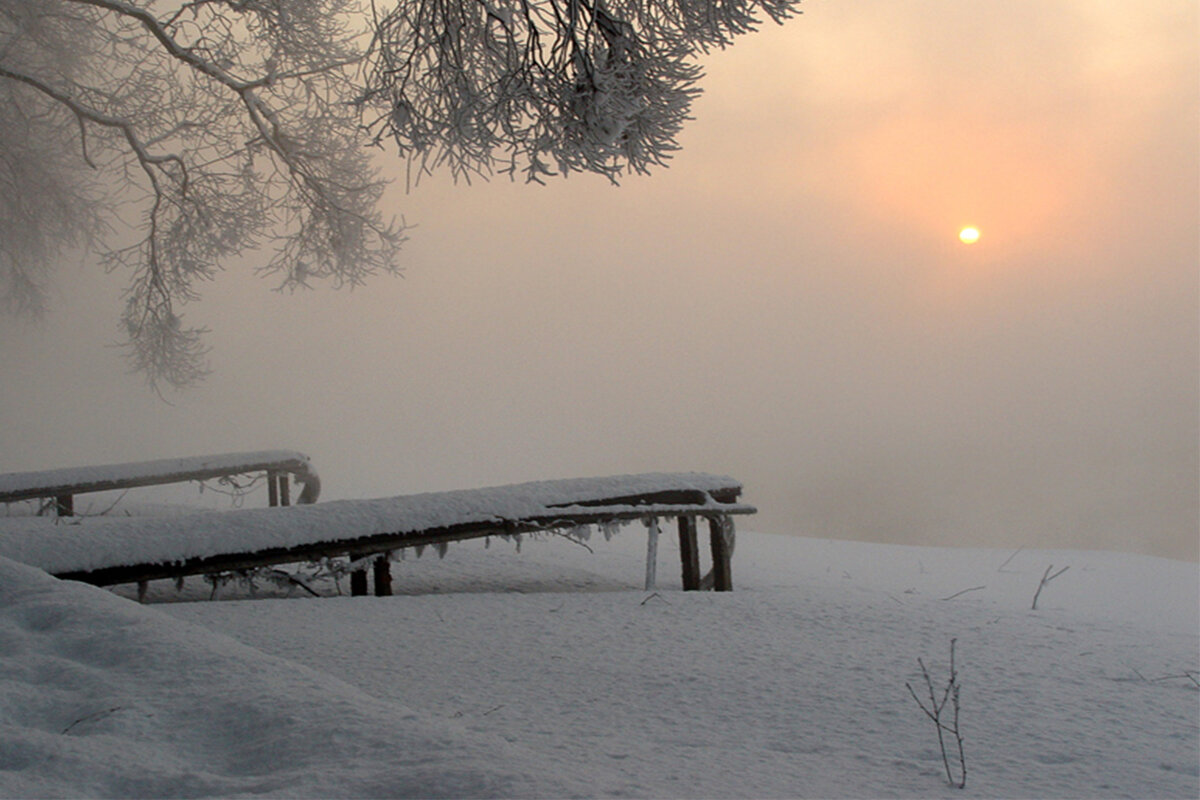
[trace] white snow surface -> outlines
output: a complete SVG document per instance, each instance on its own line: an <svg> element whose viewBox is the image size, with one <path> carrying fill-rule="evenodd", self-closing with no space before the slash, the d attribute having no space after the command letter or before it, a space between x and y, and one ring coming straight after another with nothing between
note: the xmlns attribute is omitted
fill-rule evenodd
<svg viewBox="0 0 1200 800"><path fill-rule="evenodd" d="M534 482L490 488L428 493L367 500L344 500L288 507L211 511L168 518L103 516L67 518L17 516L0 519L0 556L57 574L136 564L172 563L224 554L246 553L390 533L405 533L462 524L522 519L553 512L587 511L591 509L566 505L579 500L617 498L678 489L708 491L740 486L733 478L697 473L654 473L646 474ZM653 514L654 506L639 509Z"/></svg>
<svg viewBox="0 0 1200 800"><path fill-rule="evenodd" d="M234 471L256 465L292 462L309 463L309 473L315 474L308 456L297 451L285 450L268 450L152 460L148 461L123 463L10 473L0 473L0 495L39 489L69 486L88 487L128 481L147 480L203 471Z"/></svg>
<svg viewBox="0 0 1200 800"><path fill-rule="evenodd" d="M739 533L732 593L680 592L676 536L662 536L657 592L638 587L646 541L637 524L591 551L559 536L526 539L519 551L507 543L453 545L443 559L427 557L393 565L398 596L251 599L141 606L107 591L55 579L0 559L0 796L681 797L1197 797L1200 793L1199 578L1196 564L1105 552L917 548ZM904 687L921 681L918 658L944 683L951 639L955 637L968 777L963 791L947 786L934 730ZM1031 598L1048 565L1070 568L1045 587L1033 612ZM156 584L151 595L167 600L175 590Z"/></svg>

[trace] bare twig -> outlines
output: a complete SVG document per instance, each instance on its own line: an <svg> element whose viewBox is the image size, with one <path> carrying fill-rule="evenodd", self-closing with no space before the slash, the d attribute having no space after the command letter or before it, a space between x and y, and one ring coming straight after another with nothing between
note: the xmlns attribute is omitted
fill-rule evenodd
<svg viewBox="0 0 1200 800"><path fill-rule="evenodd" d="M1016 556L1023 551L1023 547L1013 552L1002 564L998 567L997 572L1005 572L1005 567L1010 563L1011 563Z"/></svg>
<svg viewBox="0 0 1200 800"><path fill-rule="evenodd" d="M986 589L986 585L981 585L979 586L971 587L960 591L943 598L940 598L944 601L953 599L961 595L971 592Z"/></svg>
<svg viewBox="0 0 1200 800"><path fill-rule="evenodd" d="M587 550L590 553L594 553L594 550L586 543L580 539L570 534L570 532L553 529L548 532L556 536L563 538L580 546Z"/></svg>
<svg viewBox="0 0 1200 800"><path fill-rule="evenodd" d="M1068 570L1069 566L1064 567L1051 575L1051 570L1053 570L1053 566L1051 563L1047 568L1041 580L1033 598L1031 610L1036 610L1039 597L1042 590L1047 584Z"/></svg>
<svg viewBox="0 0 1200 800"><path fill-rule="evenodd" d="M121 705L86 715L77 719L61 731L61 734L65 735L76 726L82 723L103 718L122 709Z"/></svg>
<svg viewBox="0 0 1200 800"><path fill-rule="evenodd" d="M656 598L669 605L671 604L657 592L653 592L641 601L640 605L644 606L652 599Z"/></svg>
<svg viewBox="0 0 1200 800"><path fill-rule="evenodd" d="M950 644L950 674L947 682L939 697L935 690L931 676L922 659L918 658L928 697L928 706L909 683L904 684L924 714L935 724L941 755L949 784L960 789L965 788L967 772L963 739L960 729L960 694L961 686L958 681L955 656L956 638L952 638ZM953 734L957 745L959 768L959 780L955 780L947 751L945 736L946 732ZM943 722L943 713L949 701L954 719L950 725Z"/></svg>

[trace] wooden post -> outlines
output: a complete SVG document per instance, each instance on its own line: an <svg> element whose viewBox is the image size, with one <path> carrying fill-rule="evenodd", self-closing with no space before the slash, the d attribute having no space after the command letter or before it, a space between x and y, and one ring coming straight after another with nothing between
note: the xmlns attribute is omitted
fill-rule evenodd
<svg viewBox="0 0 1200 800"><path fill-rule="evenodd" d="M267 471L268 497L270 507L275 507L279 505L278 488L276 477L278 474L273 471Z"/></svg>
<svg viewBox="0 0 1200 800"><path fill-rule="evenodd" d="M652 517L647 520L648 532L647 557L645 579L645 589L649 591L656 588L657 553L660 531L657 517Z"/></svg>
<svg viewBox="0 0 1200 800"><path fill-rule="evenodd" d="M146 603L148 591L148 581L144 580L137 581L137 598L138 602L143 604Z"/></svg>
<svg viewBox="0 0 1200 800"><path fill-rule="evenodd" d="M678 529L682 566L682 588L686 591L694 591L700 589L700 568L696 521L694 517L680 516L678 520Z"/></svg>
<svg viewBox="0 0 1200 800"><path fill-rule="evenodd" d="M710 540L713 565L714 591L732 591L730 542L728 538L729 522L727 515L709 517L710 533Z"/></svg>
<svg viewBox="0 0 1200 800"><path fill-rule="evenodd" d="M67 494L56 496L55 501L56 515L60 517L74 515L73 506L73 495Z"/></svg>
<svg viewBox="0 0 1200 800"><path fill-rule="evenodd" d="M278 475L278 482L279 506L290 506L289 488L290 474L285 472Z"/></svg>
<svg viewBox="0 0 1200 800"><path fill-rule="evenodd" d="M368 579L366 569L359 569L351 572L350 581L351 596L366 596L368 593Z"/></svg>
<svg viewBox="0 0 1200 800"><path fill-rule="evenodd" d="M390 559L388 554L383 554L373 564L375 596L392 596L392 578L390 570Z"/></svg>

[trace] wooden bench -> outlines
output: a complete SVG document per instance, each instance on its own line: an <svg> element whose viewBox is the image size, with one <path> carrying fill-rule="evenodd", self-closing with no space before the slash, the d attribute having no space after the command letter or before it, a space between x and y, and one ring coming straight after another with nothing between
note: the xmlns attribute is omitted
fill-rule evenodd
<svg viewBox="0 0 1200 800"><path fill-rule="evenodd" d="M59 577L101 585L145 582L157 579L247 570L274 565L346 557L363 566L352 574L351 594L368 594L367 565L372 566L376 595L391 594L390 553L397 550L492 536L507 536L647 520L649 532L647 583L652 583L659 519L677 518L684 590L701 589L698 520L708 521L713 565L711 587L722 592L732 589L731 562L735 515L755 513L755 507L737 501L743 488L732 478L696 473L657 473L640 475L538 482L482 489L420 494L368 500L342 500L309 505L197 513L171 517L84 518L65 523L60 519L31 517L0 519L0 555L39 567Z"/></svg>
<svg viewBox="0 0 1200 800"><path fill-rule="evenodd" d="M257 451L249 452L26 472L0 474L0 502L8 503L31 499L53 499L58 516L72 516L74 512L74 496L87 493L224 478L263 472L267 476L269 505L290 505L289 476L303 487L296 502L306 504L317 502L321 484L308 456L297 451Z"/></svg>

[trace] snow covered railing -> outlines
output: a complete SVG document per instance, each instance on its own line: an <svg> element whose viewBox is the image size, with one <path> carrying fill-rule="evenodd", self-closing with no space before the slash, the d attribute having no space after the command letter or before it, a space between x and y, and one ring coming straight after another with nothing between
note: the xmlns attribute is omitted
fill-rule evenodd
<svg viewBox="0 0 1200 800"><path fill-rule="evenodd" d="M36 566L59 577L104 585L246 570L286 563L309 562L344 556L361 565L352 575L351 594L367 594L366 565L373 565L376 595L391 594L390 554L397 550L491 536L508 536L643 520L649 523L651 556L656 545L659 519L677 517L684 589L701 589L697 520L703 518L710 523L713 589L731 589L732 515L756 513L754 507L737 501L743 488L735 479L698 473L656 473L640 475L538 482L490 488L431 493L367 500L344 500L308 505L198 513L172 517L81 517L67 523L51 518L25 517L0 518L0 556ZM648 568L647 584L655 577Z"/></svg>
<svg viewBox="0 0 1200 800"><path fill-rule="evenodd" d="M58 516L73 516L73 497L78 494L230 477L264 471L268 477L269 505L289 505L289 475L304 487L296 501L304 505L316 502L320 489L319 479L307 455L296 451L278 450L237 453L15 473L0 474L0 503L40 498L55 499Z"/></svg>

